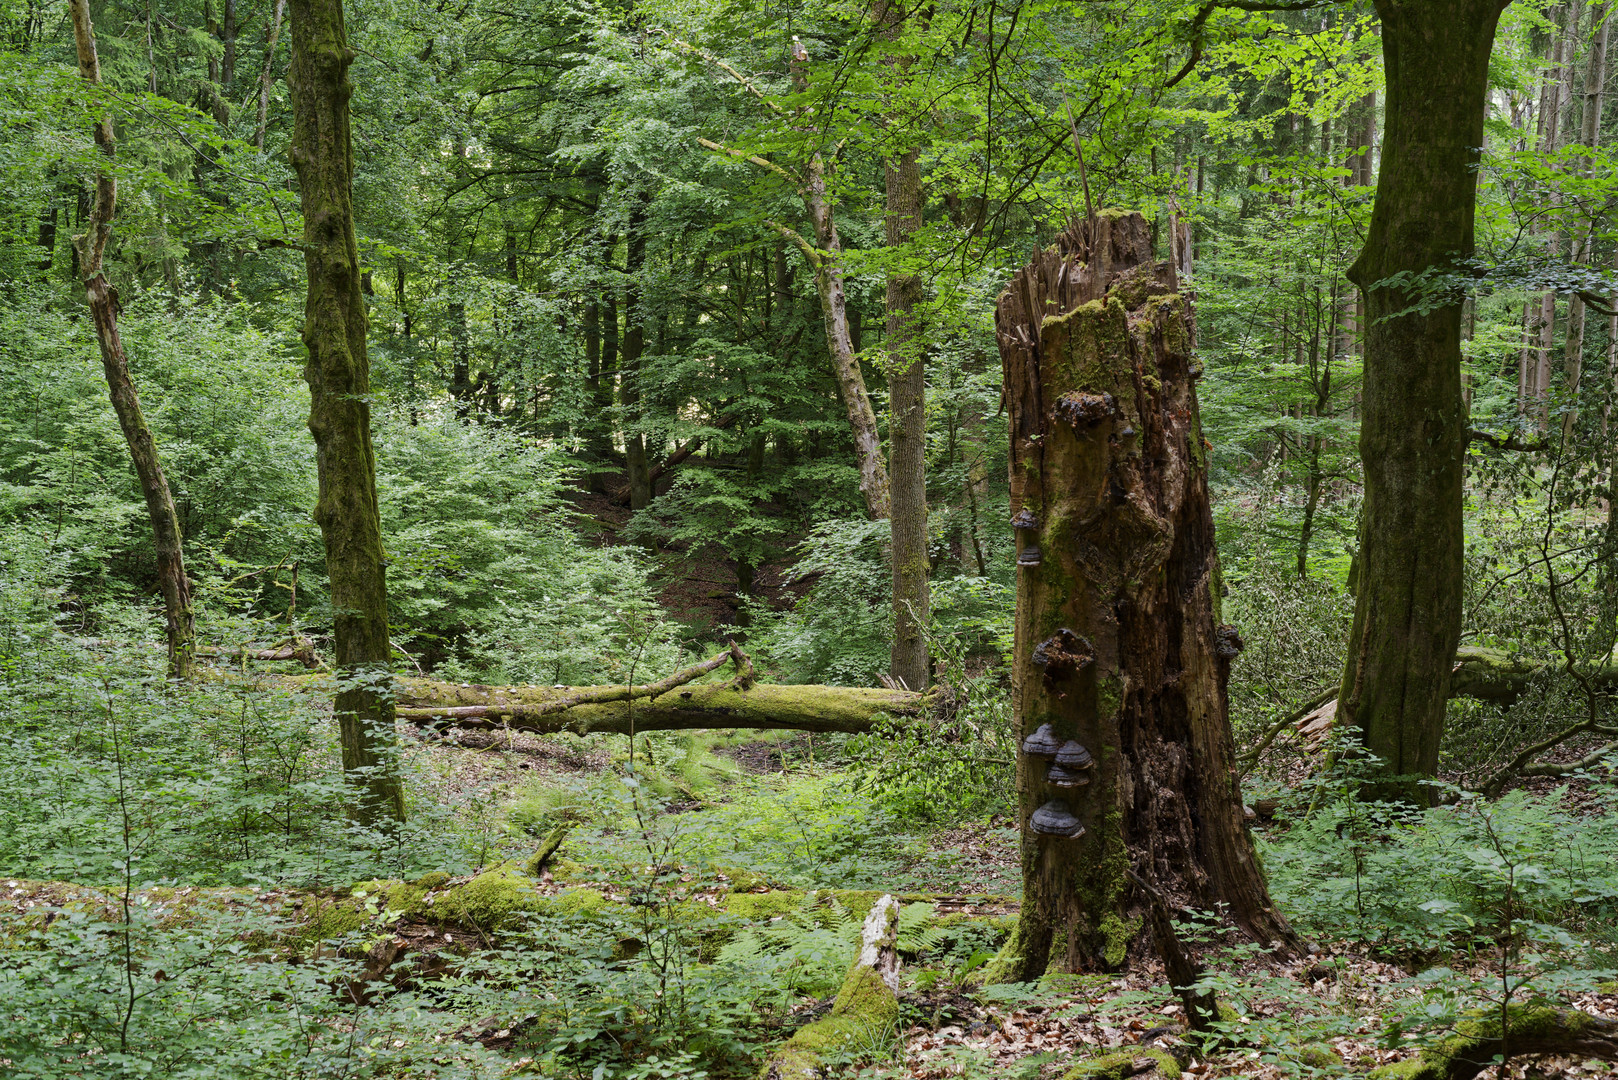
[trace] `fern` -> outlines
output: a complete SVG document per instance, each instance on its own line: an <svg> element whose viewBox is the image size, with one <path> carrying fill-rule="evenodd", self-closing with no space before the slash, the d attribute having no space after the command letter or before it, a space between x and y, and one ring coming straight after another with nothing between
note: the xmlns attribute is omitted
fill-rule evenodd
<svg viewBox="0 0 1618 1080"><path fill-rule="evenodd" d="M951 941L952 936L948 927L935 923L936 907L929 903L915 903L903 906L900 912L896 946L899 952L913 957L933 953Z"/></svg>
<svg viewBox="0 0 1618 1080"><path fill-rule="evenodd" d="M824 897L811 892L798 908L766 924L747 928L721 949L717 958L722 963L763 969L798 992L822 995L836 990L856 954L860 942L861 921L834 897Z"/></svg>

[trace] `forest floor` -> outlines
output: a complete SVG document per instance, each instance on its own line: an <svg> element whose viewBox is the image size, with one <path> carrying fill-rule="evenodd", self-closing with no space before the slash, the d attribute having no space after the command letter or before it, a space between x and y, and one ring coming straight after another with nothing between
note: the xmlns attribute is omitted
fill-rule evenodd
<svg viewBox="0 0 1618 1080"><path fill-rule="evenodd" d="M1052 976L1037 985L974 987L961 955L909 969L901 991L901 1027L885 1054L834 1075L935 1080L947 1077L1033 1079L1058 1077L1083 1060L1137 1048L1167 1049L1183 1059L1189 1076L1264 1078L1353 1075L1415 1055L1414 1047L1388 1039L1389 1018L1420 1008L1437 990L1488 994L1500 981L1499 952L1481 951L1436 970L1434 956L1396 956L1351 940L1315 940L1316 953L1284 963L1237 948L1205 950L1210 977L1237 1016L1225 1048L1205 1055L1182 1042L1183 1011L1154 959L1144 959L1116 976ZM855 790L848 776L817 760L815 739L805 734L709 735L686 740L687 761L662 763L667 775L686 778L668 788L662 810L695 858L747 865L781 881L840 888L878 888L969 897L1015 912L1020 880L1016 823L998 816L921 828L885 820L870 797ZM446 785L443 795L480 788L514 808L538 798L567 801L622 763L622 754L567 738L461 732L454 741L426 747ZM1603 1063L1544 1058L1513 1065L1500 1075L1529 1078L1601 1075L1610 1071ZM1618 1019L1618 994L1581 993L1570 1002L1598 1016ZM563 853L583 861L615 833L584 828ZM803 998L780 1033L827 1012L831 997Z"/></svg>

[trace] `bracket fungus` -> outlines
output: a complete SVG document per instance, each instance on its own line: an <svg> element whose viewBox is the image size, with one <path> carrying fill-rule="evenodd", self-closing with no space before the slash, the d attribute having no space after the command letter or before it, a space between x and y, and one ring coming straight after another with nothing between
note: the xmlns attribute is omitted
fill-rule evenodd
<svg viewBox="0 0 1618 1080"><path fill-rule="evenodd" d="M1044 835L1066 838L1076 838L1083 835L1086 830L1064 801L1053 800L1044 804L1033 813L1030 819L1030 828L1033 832Z"/></svg>
<svg viewBox="0 0 1618 1080"><path fill-rule="evenodd" d="M1049 638L1035 646L1030 661L1042 670L1045 676L1053 680L1070 677L1094 661L1094 648L1087 639L1068 628L1060 628Z"/></svg>
<svg viewBox="0 0 1618 1080"><path fill-rule="evenodd" d="M1088 773L1081 769L1074 769L1057 761L1052 763L1046 775L1047 782L1055 786L1065 788L1074 788L1087 785L1090 781Z"/></svg>
<svg viewBox="0 0 1618 1080"><path fill-rule="evenodd" d="M1065 395L1058 400L1055 407L1057 416L1075 427L1090 427L1114 416L1116 404L1110 393L1095 394L1080 391Z"/></svg>
<svg viewBox="0 0 1618 1080"><path fill-rule="evenodd" d="M1054 756L1056 764L1072 769L1087 769L1093 764L1093 758L1090 752L1080 743L1076 740L1068 740L1057 751Z"/></svg>
<svg viewBox="0 0 1618 1080"><path fill-rule="evenodd" d="M1041 562L1041 553L1037 541L1038 519L1029 509L1023 508L1014 515L1011 522L1016 535L1018 552L1017 565L1028 567L1038 566Z"/></svg>
<svg viewBox="0 0 1618 1080"><path fill-rule="evenodd" d="M1234 659L1243 649L1245 644L1238 631L1232 625L1226 624L1218 627L1215 633L1214 651L1217 656L1226 660Z"/></svg>
<svg viewBox="0 0 1618 1080"><path fill-rule="evenodd" d="M1050 724L1043 724L1024 739L1022 746L1022 753L1033 756L1052 757L1058 753L1060 744Z"/></svg>

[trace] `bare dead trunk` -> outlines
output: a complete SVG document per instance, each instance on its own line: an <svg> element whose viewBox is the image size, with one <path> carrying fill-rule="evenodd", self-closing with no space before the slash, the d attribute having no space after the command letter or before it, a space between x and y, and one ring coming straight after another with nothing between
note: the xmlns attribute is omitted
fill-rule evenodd
<svg viewBox="0 0 1618 1080"><path fill-rule="evenodd" d="M117 187L115 177L103 170L98 179L85 235L76 239L77 265L85 287L112 404L126 441L147 508L153 534L159 585L164 599L168 646L168 666L171 677L184 678L192 675L196 643L193 612L182 550L182 535L173 498L138 397L118 330L119 298L105 277L103 261L117 207ZM88 0L71 0L70 7L75 34L80 76L94 85L102 82ZM114 156L115 144L110 119L99 117L93 134L98 148L109 160Z"/></svg>
<svg viewBox="0 0 1618 1080"><path fill-rule="evenodd" d="M1020 556L1012 703L1024 742L1018 761L1024 896L1018 927L993 966L991 979L1027 981L1051 968L1114 971L1142 947L1146 901L1128 879L1130 870L1175 903L1206 910L1221 906L1255 942L1294 944L1292 930L1272 905L1243 820L1227 708L1228 668L1241 643L1233 629L1219 625L1220 582L1192 369L1190 314L1170 264L1153 263L1149 227L1140 214L1106 211L1069 227L1055 247L1015 276L995 311L1011 437L1011 503Z"/></svg>

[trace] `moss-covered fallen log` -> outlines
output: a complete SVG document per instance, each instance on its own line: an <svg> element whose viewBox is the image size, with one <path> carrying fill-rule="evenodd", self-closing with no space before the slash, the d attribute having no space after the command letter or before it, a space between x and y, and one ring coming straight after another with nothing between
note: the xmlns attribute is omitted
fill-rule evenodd
<svg viewBox="0 0 1618 1080"><path fill-rule="evenodd" d="M1566 674L1565 664L1558 660L1540 660L1489 648L1463 647L1457 651L1456 666L1451 678L1451 696L1488 701L1509 707L1526 691L1533 680L1551 675ZM1610 658L1604 663L1577 666L1577 671L1592 682L1597 689L1618 690L1618 660Z"/></svg>
<svg viewBox="0 0 1618 1080"><path fill-rule="evenodd" d="M1498 1008L1476 1013L1460 1024L1454 1035L1411 1060L1379 1068L1370 1075L1377 1080L1471 1080L1502 1058L1548 1054L1618 1061L1618 1021L1539 1002L1508 1007L1504 1025Z"/></svg>
<svg viewBox="0 0 1618 1080"><path fill-rule="evenodd" d="M556 688L446 683L423 679L400 679L398 716L418 724L496 730L504 728L542 733L573 733L742 728L854 733L870 731L880 715L904 718L922 715L926 706L925 696L908 691L830 686L757 684L746 688L728 683L691 684L649 696L569 703L582 689L621 690L626 688Z"/></svg>

